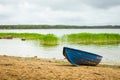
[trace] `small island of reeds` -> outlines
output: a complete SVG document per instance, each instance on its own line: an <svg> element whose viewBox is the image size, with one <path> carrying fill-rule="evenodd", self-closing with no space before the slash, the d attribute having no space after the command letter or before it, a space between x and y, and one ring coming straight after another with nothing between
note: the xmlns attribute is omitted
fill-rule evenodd
<svg viewBox="0 0 120 80"><path fill-rule="evenodd" d="M17 38L21 38L21 40L39 40L40 41L42 45L57 45L58 43L58 37L54 36L56 35L50 34L44 34L30 33L0 33L0 38L3 39L8 39ZM11 38L9 38L10 35Z"/></svg>
<svg viewBox="0 0 120 80"><path fill-rule="evenodd" d="M63 41L66 41L70 43L84 44L111 44L120 43L120 34L106 33L101 33L97 34L93 33L78 33L76 34L72 34L64 35L62 38Z"/></svg>

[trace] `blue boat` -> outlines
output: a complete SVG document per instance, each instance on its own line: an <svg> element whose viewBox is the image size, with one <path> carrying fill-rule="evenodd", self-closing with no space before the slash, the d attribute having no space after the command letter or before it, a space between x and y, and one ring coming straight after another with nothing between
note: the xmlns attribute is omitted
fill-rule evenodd
<svg viewBox="0 0 120 80"><path fill-rule="evenodd" d="M71 64L76 66L81 65L86 65L95 66L100 63L100 62L102 58L102 56L92 53L80 50L75 49L71 48L65 47L63 49L63 56L64 54L65 58L67 58L67 59Z"/></svg>

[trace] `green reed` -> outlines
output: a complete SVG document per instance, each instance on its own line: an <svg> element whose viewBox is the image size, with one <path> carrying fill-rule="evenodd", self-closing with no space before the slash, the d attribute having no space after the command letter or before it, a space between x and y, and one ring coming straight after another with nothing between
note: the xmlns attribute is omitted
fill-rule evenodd
<svg viewBox="0 0 120 80"><path fill-rule="evenodd" d="M41 39L43 38L43 35L42 34L32 33L0 33L0 37L3 38L8 36L9 35L10 35L14 38L22 38L34 40Z"/></svg>
<svg viewBox="0 0 120 80"><path fill-rule="evenodd" d="M57 45L58 43L58 39L55 35L51 34L46 34L46 36L45 34L41 40L41 44L44 45Z"/></svg>
<svg viewBox="0 0 120 80"><path fill-rule="evenodd" d="M8 36L9 35L13 37L14 38L19 38L24 39L22 38L29 40L40 40L41 44L44 45L57 45L58 43L58 39L55 35L51 34L43 35L44 34L30 33L0 33L0 38L4 38Z"/></svg>
<svg viewBox="0 0 120 80"><path fill-rule="evenodd" d="M64 35L62 38L63 41L68 41L66 42L73 43L86 44L109 44L120 43L120 34L106 33L92 34L94 33L79 33L77 34L72 34Z"/></svg>
<svg viewBox="0 0 120 80"><path fill-rule="evenodd" d="M85 44L99 44L97 45L102 44L119 44L120 42L120 34L106 33L101 33L97 34L93 33L85 33L71 34L67 34L65 35L60 39L54 35L53 34L49 34L43 35L45 34L30 33L0 33L0 38L4 38L9 35L13 37L14 38L21 38L21 39L23 38L29 40L40 40L41 44L44 45L55 45L59 44L59 41L64 42L62 43L66 42L70 43Z"/></svg>

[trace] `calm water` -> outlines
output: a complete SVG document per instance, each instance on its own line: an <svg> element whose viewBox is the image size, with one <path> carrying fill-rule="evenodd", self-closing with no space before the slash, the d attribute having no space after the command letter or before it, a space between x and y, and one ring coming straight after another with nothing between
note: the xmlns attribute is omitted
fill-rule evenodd
<svg viewBox="0 0 120 80"><path fill-rule="evenodd" d="M38 56L40 58L51 58L62 59L65 57L62 55L62 51L64 46L69 47L70 47L83 50L86 51L92 52L103 56L102 63L105 64L120 65L120 44L112 45L85 45L69 44L60 44L56 46L51 47L47 47L40 45L40 42L38 41L30 41L32 40L21 41L21 39L14 39L10 40L6 39L0 39L0 55L18 56L25 57L31 57ZM22 33L26 32L33 33L38 33L43 34L52 33L58 36L61 36L65 34L76 33L84 32L99 33L119 33L120 35L120 29L81 29L83 30L79 29L68 29L70 30L62 29L58 30L60 29L31 29L29 30L0 30L0 32L13 32Z"/></svg>
<svg viewBox="0 0 120 80"><path fill-rule="evenodd" d="M54 34L59 37L60 36L64 35L65 34L78 33L84 32L97 33L119 33L120 35L120 29L19 29L21 30L17 29L13 29L15 30L0 30L0 34L2 32L9 32L22 33L35 33L44 34L48 34L50 33Z"/></svg>

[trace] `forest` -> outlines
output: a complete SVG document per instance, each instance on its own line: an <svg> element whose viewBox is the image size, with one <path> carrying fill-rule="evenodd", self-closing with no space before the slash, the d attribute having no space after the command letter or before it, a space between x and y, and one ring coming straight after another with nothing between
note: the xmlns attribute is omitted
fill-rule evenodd
<svg viewBox="0 0 120 80"><path fill-rule="evenodd" d="M107 29L105 28L112 29L120 29L120 25L116 25L112 26L114 25L110 25L96 26L83 26L69 25L0 25L0 29L95 29L93 28L97 29L95 28L100 29L105 29L103 28Z"/></svg>

